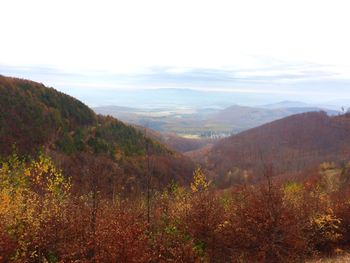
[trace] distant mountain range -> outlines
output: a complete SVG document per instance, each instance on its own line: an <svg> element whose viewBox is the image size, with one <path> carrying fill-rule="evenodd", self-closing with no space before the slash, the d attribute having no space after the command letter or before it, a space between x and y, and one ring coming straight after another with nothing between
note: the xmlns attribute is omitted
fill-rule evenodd
<svg viewBox="0 0 350 263"><path fill-rule="evenodd" d="M144 109L157 108L196 107L194 108L225 108L235 104L249 105L250 106L272 103L283 100L284 97L272 94L235 92L215 91L207 91L182 88L131 89L95 88L91 88L83 92L78 88L68 87L67 92L94 107L98 107L108 105L116 105L125 107L140 108Z"/></svg>
<svg viewBox="0 0 350 263"><path fill-rule="evenodd" d="M145 126L160 132L176 134L181 137L210 139L227 137L257 126L292 115L300 113L317 111L324 111L331 116L339 114L339 111L315 106L299 102L284 101L279 103L266 105L258 107L252 107L236 105L228 107L223 109L206 107L205 108L187 107L147 108L146 109L115 106L111 106L97 107L93 108L97 113L105 115L110 115L128 123Z"/></svg>
<svg viewBox="0 0 350 263"><path fill-rule="evenodd" d="M337 112L341 111L341 105L345 107L346 107L346 105L350 105L350 101L346 104L344 100L344 104L335 101L323 104L311 104L298 101L293 101L285 100L287 101L283 101L275 103L263 105L259 106L259 107L263 108L274 109L295 108L322 109L326 111L333 111Z"/></svg>
<svg viewBox="0 0 350 263"><path fill-rule="evenodd" d="M283 101L271 104L263 105L262 104L261 108L275 109L286 108L307 108L314 107L314 106L303 102L295 101L290 101L286 100L288 101Z"/></svg>
<svg viewBox="0 0 350 263"><path fill-rule="evenodd" d="M323 109L319 108L309 107L285 107L283 108L279 107L270 105L269 107L263 108L249 107L241 106L233 106L220 111L208 117L208 120L213 123L224 124L228 126L232 129L233 133L236 133L252 128L280 119L299 113L312 112L326 111L330 115L336 115L339 113L336 111ZM292 104L288 103L287 106L292 106ZM278 105L282 106L282 103L278 104Z"/></svg>

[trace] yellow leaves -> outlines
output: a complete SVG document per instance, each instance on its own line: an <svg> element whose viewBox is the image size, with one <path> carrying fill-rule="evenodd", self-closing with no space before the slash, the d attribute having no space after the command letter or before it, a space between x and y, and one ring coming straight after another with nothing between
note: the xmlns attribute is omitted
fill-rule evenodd
<svg viewBox="0 0 350 263"><path fill-rule="evenodd" d="M0 164L0 217L2 222L10 235L14 237L18 243L18 249L13 259L15 260L30 257L37 258L37 251L30 246L29 240L36 238L36 234L42 230L42 226L51 218L59 218L65 209L64 209L71 185L69 181L65 179L60 170L57 169L53 163L47 156L41 155L38 159L27 162L12 157L6 162Z"/></svg>
<svg viewBox="0 0 350 263"><path fill-rule="evenodd" d="M296 206L300 205L302 202L304 192L304 188L302 184L300 183L294 182L290 182L286 184L283 186L284 201L288 202L293 205Z"/></svg>
<svg viewBox="0 0 350 263"><path fill-rule="evenodd" d="M342 237L341 226L341 219L338 218L334 215L332 210L329 210L326 214L322 214L318 216L312 220L312 223L316 229L316 231L320 234L322 238L326 241L334 242L338 240Z"/></svg>
<svg viewBox="0 0 350 263"><path fill-rule="evenodd" d="M30 169L26 168L25 170L24 168L24 174L26 177L30 177L31 176L31 172Z"/></svg>
<svg viewBox="0 0 350 263"><path fill-rule="evenodd" d="M120 148L116 148L114 152L114 158L118 161L120 161L122 158L124 154L122 150Z"/></svg>
<svg viewBox="0 0 350 263"><path fill-rule="evenodd" d="M211 182L207 180L201 168L200 167L196 169L193 174L193 181L190 186L193 193L206 191L209 187L211 183Z"/></svg>
<svg viewBox="0 0 350 263"><path fill-rule="evenodd" d="M31 178L32 186L42 193L51 193L57 195L63 195L69 191L71 187L70 181L64 178L61 171L56 168L54 164L49 157L43 156L45 155L40 155L38 160L32 160L29 170L25 173Z"/></svg>
<svg viewBox="0 0 350 263"><path fill-rule="evenodd" d="M223 228L227 228L229 226L230 222L226 220L224 222L218 225L218 229L217 230L219 231L223 229Z"/></svg>
<svg viewBox="0 0 350 263"><path fill-rule="evenodd" d="M32 160L28 163L21 161L16 157L11 157L7 162L3 162L0 167L0 190L5 189L24 189L35 191L39 194L50 193L59 194L63 195L68 192L71 186L69 180L65 179L61 171L57 169L49 157L42 155L41 154L38 159Z"/></svg>

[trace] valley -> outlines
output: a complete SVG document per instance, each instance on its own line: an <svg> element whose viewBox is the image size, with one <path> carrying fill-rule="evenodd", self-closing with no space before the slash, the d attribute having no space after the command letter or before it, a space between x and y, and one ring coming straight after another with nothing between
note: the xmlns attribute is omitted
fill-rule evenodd
<svg viewBox="0 0 350 263"><path fill-rule="evenodd" d="M57 90L29 80L0 76L0 260L22 262L31 257L34 262L57 259L70 262L82 259L88 262L210 262L226 262L243 257L245 262L304 262L334 251L342 251L350 242L348 238L350 231L348 221L350 189L350 118L348 113L287 102L257 107L233 106L226 108L195 108L187 107L143 109L110 106L91 109L82 102Z"/></svg>
<svg viewBox="0 0 350 263"><path fill-rule="evenodd" d="M318 111L324 111L331 116L339 114L341 111L332 110L325 108L320 108L305 104L301 104L302 106L291 107L288 103L282 104L269 105L257 107L236 105L226 108L214 107L216 108L196 108L188 106L169 108L133 108L114 106L104 106L92 108L96 113L104 115L110 115L130 124L141 125L163 133L174 133L181 137L193 139L217 139L224 138L275 120L281 119L288 116L300 113Z"/></svg>

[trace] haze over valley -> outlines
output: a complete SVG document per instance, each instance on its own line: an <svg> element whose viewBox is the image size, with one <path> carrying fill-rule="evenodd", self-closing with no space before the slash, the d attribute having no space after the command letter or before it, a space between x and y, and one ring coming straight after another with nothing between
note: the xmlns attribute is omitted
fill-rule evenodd
<svg viewBox="0 0 350 263"><path fill-rule="evenodd" d="M263 105L254 107L250 106L246 106L234 105L227 108L220 108L220 106L212 107L195 108L189 106L169 108L132 108L113 106L103 106L93 108L95 112L105 115L110 115L128 123L147 127L163 133L174 133L181 137L201 139L216 139L223 138L266 123L292 115L300 113L318 111L324 111L331 115L335 115L340 114L340 110L331 110L323 107L319 107L302 103L288 101L284 101L276 104Z"/></svg>

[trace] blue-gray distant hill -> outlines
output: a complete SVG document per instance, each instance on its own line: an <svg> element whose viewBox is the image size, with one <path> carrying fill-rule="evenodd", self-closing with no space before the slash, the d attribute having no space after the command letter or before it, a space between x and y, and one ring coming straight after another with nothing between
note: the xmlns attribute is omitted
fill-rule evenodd
<svg viewBox="0 0 350 263"><path fill-rule="evenodd" d="M326 113L331 116L340 114L337 111L319 108L317 107L308 107L306 104L303 108L300 102L298 108L296 103L283 104L283 105L290 106L294 106L292 107L274 107L266 108L250 107L237 105L229 107L209 116L208 121L214 123L218 123L224 124L230 127L234 133L240 132L255 127L280 119L296 114L310 112L318 112L322 111ZM277 105L282 106L282 104Z"/></svg>

